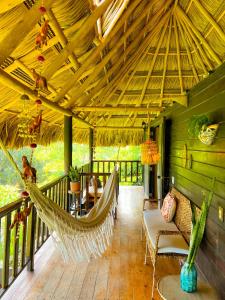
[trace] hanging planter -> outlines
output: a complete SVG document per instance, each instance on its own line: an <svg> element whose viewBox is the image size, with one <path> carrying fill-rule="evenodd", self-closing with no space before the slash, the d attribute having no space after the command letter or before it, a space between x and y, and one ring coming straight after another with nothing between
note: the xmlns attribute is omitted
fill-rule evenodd
<svg viewBox="0 0 225 300"><path fill-rule="evenodd" d="M214 139L216 135L219 125L220 124L212 124L212 121L205 115L194 115L189 121L188 127L188 131L189 135L195 138L197 138L203 143L207 145L209 145L213 144Z"/></svg>
<svg viewBox="0 0 225 300"><path fill-rule="evenodd" d="M160 159L160 155L158 149L157 143L155 142L150 139L148 140L142 144L141 145L141 163L144 164L150 165L154 165L158 163Z"/></svg>
<svg viewBox="0 0 225 300"><path fill-rule="evenodd" d="M198 136L199 140L203 143L207 145L212 145L214 141L214 139L216 135L219 125L220 124L214 124L207 126L208 127L203 126Z"/></svg>

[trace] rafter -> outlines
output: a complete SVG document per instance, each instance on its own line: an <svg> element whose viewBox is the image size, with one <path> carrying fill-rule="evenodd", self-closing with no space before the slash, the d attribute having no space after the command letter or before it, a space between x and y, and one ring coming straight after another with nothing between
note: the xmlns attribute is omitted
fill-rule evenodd
<svg viewBox="0 0 225 300"><path fill-rule="evenodd" d="M80 122L90 127L93 127L89 123L74 115L70 110L63 108L44 97L37 94L37 92L31 89L18 81L12 77L2 70L0 70L0 81L3 85L8 87L13 90L21 94L26 94L30 97L35 100L38 98L36 97L40 98L44 106L68 116L72 116Z"/></svg>
<svg viewBox="0 0 225 300"><path fill-rule="evenodd" d="M68 41L59 24L51 8L47 12L47 16L49 20L50 24L50 25L57 36L59 40L59 41L64 48L68 43ZM68 57L72 64L72 65L75 69L75 70L79 68L80 65L77 59L77 58L73 52Z"/></svg>
<svg viewBox="0 0 225 300"><path fill-rule="evenodd" d="M172 17L170 17L169 28L169 29L166 45L166 53L164 58L163 71L163 76L161 86L161 91L160 96L163 97L163 94L165 82L167 67L168 54L169 50L171 37L172 27Z"/></svg>
<svg viewBox="0 0 225 300"><path fill-rule="evenodd" d="M224 32L218 24L205 8L198 0L194 0L194 4L206 19L208 20L215 30L219 35L221 38L224 43L225 41L225 34Z"/></svg>
<svg viewBox="0 0 225 300"><path fill-rule="evenodd" d="M200 54L203 58L203 65L204 63L205 62L210 70L214 68L213 67L209 59L201 45L198 39L192 31L190 27L186 26L188 27L184 27L187 29L187 33L189 33L191 38L192 38L197 47L197 50L195 46L195 52L199 51ZM203 68L204 71L207 72L207 70L205 71L205 68Z"/></svg>
<svg viewBox="0 0 225 300"><path fill-rule="evenodd" d="M176 18L176 20L178 25L179 31L180 29L182 39L184 43L188 56L188 59L193 72L193 74L195 78L197 83L199 82L198 74L197 73L194 65L193 62L189 47L188 46L185 36L180 23L178 18Z"/></svg>
<svg viewBox="0 0 225 300"><path fill-rule="evenodd" d="M17 25L12 28L6 36L0 43L0 66L4 61L5 59L9 57L19 44L34 27L37 24L41 17L41 15L39 12L38 7L41 6L41 0L40 0L36 2L35 3L30 10L23 14L23 18L17 24ZM53 5L51 4L55 1L53 0L46 0L45 2L45 6L47 9Z"/></svg>
<svg viewBox="0 0 225 300"><path fill-rule="evenodd" d="M105 84L101 81L100 86L98 86L90 93L88 101L98 95L99 99L102 99L109 96L108 93L109 92L116 86L117 86L118 82L123 79L123 78L127 73L131 67L135 56L137 57L143 55L143 54L147 47L150 41L153 37L159 31L160 25L162 25L168 17L169 13L168 10L162 17L161 14L163 11L163 7L158 13L154 15L148 25L143 28L140 32L140 34L138 38L137 36L135 40L137 45L144 31L151 27L151 25L155 23L158 18L160 18L159 23L159 27L155 27L146 35L145 39L139 47L138 52L138 53L133 54L133 56L129 58L122 68L120 66L120 72L115 72L116 75L114 77L111 81L109 85L105 86L105 88L101 89ZM122 55L119 60L117 62L117 69L119 66L123 59ZM113 68L113 71L116 70L115 64ZM127 48L128 51L128 49L131 45ZM134 45L133 43L132 48ZM100 95L99 93L100 90Z"/></svg>
<svg viewBox="0 0 225 300"><path fill-rule="evenodd" d="M142 111L151 112L161 112L162 110L162 108L152 106L146 107L147 106L142 107L124 106L111 107L107 106L102 107L98 106L78 106L80 107L75 107L73 110L73 112L88 112L86 111L93 112L106 112L104 111L111 112L131 112L129 111L136 112L144 112Z"/></svg>
<svg viewBox="0 0 225 300"><path fill-rule="evenodd" d="M99 56L100 53L105 47L111 39L117 32L120 29L122 20L115 25L115 26L109 34L96 48L87 58L82 65L76 72L74 76L73 80L66 85L58 95L56 99L56 101L57 101L64 97L65 94L72 88L73 88L77 81L82 75L85 72L89 69L92 64L95 64L96 61ZM125 12L122 19L123 19L124 23L136 7L141 1L142 0L134 0L132 3ZM56 67L54 71L53 74L57 69Z"/></svg>
<svg viewBox="0 0 225 300"><path fill-rule="evenodd" d="M182 73L181 66L181 60L180 47L178 33L177 25L175 17L173 15L173 19L174 29L175 37L177 52L177 64L179 77L181 92L182 94L184 90L183 85Z"/></svg>
<svg viewBox="0 0 225 300"><path fill-rule="evenodd" d="M96 8L93 12L85 21L82 26L82 28L75 33L73 38L64 48L58 55L56 60L51 64L48 67L48 68L44 74L44 76L48 79L50 79L57 70L62 66L64 62L68 57L74 50L79 42L82 41L83 36L85 35L87 30L90 30L90 28L94 27L97 20L105 11L109 5L113 0L105 0L101 5Z"/></svg>
<svg viewBox="0 0 225 300"><path fill-rule="evenodd" d="M85 81L82 85L77 91L76 93L76 97L79 98L87 88L90 84L99 74L112 57L117 53L119 48L123 45L124 41L133 31L142 20L145 16L147 14L147 10L145 10L145 12L139 18L135 20L123 36L111 50L104 57L100 63L95 66L95 70ZM141 31L139 35L137 35L132 43L127 47L126 52L122 55L126 55L130 53L141 38L142 32L145 32L148 27L149 29L149 24L147 24ZM107 75L108 79L112 74L115 71L113 71L121 62L121 57L109 71L108 69Z"/></svg>
<svg viewBox="0 0 225 300"><path fill-rule="evenodd" d="M198 38L207 50L211 56L216 62L217 64L221 64L222 62L221 60L208 43L202 35L198 30L193 24L187 16L179 5L177 5L176 10L176 11L178 14L183 20L185 24L191 28L194 33Z"/></svg>
<svg viewBox="0 0 225 300"><path fill-rule="evenodd" d="M181 19L181 24L183 28L184 31L186 28L186 34L192 47L195 51L195 52L197 59L199 62L204 72L204 74L207 74L208 72L206 68L203 60L199 52L199 48L198 50L195 43L195 41L194 41L192 36L195 36L190 34L190 29L189 27L185 27L185 26L182 20Z"/></svg>

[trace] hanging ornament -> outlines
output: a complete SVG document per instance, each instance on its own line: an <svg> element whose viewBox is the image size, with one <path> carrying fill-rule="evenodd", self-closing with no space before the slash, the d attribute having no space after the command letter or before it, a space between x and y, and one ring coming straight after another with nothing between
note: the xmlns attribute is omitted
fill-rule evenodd
<svg viewBox="0 0 225 300"><path fill-rule="evenodd" d="M47 82L46 78L37 73L34 68L31 69L35 83L35 87L38 91L46 89L48 89Z"/></svg>
<svg viewBox="0 0 225 300"><path fill-rule="evenodd" d="M15 213L13 221L11 224L9 228L12 229L16 226L16 237L18 240L20 233L20 228L21 224L23 227L26 223L27 217L30 215L32 207L33 207L33 203L30 204L29 207L25 207L25 201L23 201L21 207L21 211Z"/></svg>
<svg viewBox="0 0 225 300"><path fill-rule="evenodd" d="M29 134L29 130L28 130L31 119L30 108L30 101L29 97L25 94L23 95L22 95L20 99L22 100L22 110L18 117L20 118L18 125L18 136L24 138L30 137Z"/></svg>

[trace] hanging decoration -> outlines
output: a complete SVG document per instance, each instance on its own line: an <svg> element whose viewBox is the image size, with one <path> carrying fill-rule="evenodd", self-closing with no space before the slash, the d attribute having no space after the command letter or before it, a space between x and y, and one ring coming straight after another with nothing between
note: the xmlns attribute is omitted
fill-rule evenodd
<svg viewBox="0 0 225 300"><path fill-rule="evenodd" d="M158 149L157 143L154 141L150 139L150 122L148 122L148 137L149 137L145 142L141 144L141 162L144 166L144 164L150 165L154 165L158 163L160 159L160 155Z"/></svg>
<svg viewBox="0 0 225 300"><path fill-rule="evenodd" d="M29 125L31 121L30 106L30 102L29 95L28 97L25 93L24 95L22 95L20 99L22 100L22 111L19 115L19 120L20 118L18 125L18 136L22 138L32 138L32 136L29 132Z"/></svg>

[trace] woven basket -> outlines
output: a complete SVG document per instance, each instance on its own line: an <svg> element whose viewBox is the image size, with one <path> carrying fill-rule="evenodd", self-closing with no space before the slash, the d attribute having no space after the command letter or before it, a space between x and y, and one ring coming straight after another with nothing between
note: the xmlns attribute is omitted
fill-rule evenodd
<svg viewBox="0 0 225 300"><path fill-rule="evenodd" d="M142 164L153 165L157 164L158 163L160 159L160 155L158 151L158 147L156 142L151 140L148 140L142 144L141 145L141 160Z"/></svg>
<svg viewBox="0 0 225 300"><path fill-rule="evenodd" d="M202 129L198 137L201 142L207 145L211 145L213 142L217 132L219 125L220 124L213 124L206 127L207 128L202 128Z"/></svg>

